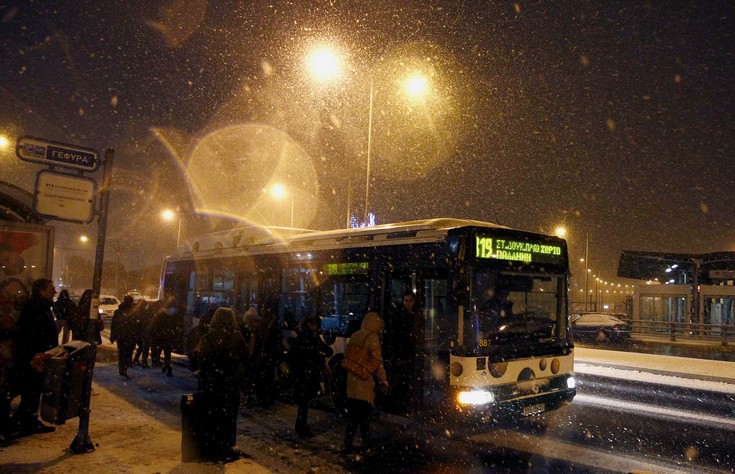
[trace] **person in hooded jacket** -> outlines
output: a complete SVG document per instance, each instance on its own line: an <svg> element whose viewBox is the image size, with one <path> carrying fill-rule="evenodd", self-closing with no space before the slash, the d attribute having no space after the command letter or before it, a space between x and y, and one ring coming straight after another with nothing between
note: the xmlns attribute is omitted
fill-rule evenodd
<svg viewBox="0 0 735 474"><path fill-rule="evenodd" d="M350 337L348 345L355 345L362 348L374 358L380 360L380 364L373 376L364 381L352 373L347 372L347 422L343 450L346 454L352 453L355 449L353 443L358 426L361 433L362 447L365 448L369 442L369 419L375 405L376 389L376 377L383 391L388 391L388 383L385 369L382 362L382 350L380 338L384 327L384 322L381 316L376 312L368 312L362 322L361 328Z"/></svg>
<svg viewBox="0 0 735 474"><path fill-rule="evenodd" d="M118 360L119 374L128 379L127 369L132 365L132 358L135 346L134 326L135 324L132 313L134 302L132 295L125 295L123 301L115 311L111 320L110 343L117 342L118 352Z"/></svg>
<svg viewBox="0 0 735 474"><path fill-rule="evenodd" d="M202 336L208 332L209 325L214 314L217 308L212 308L201 317L199 323L194 328L190 330L187 336L186 347L187 354L189 361L189 366L190 370L194 371L198 370L198 360L197 345Z"/></svg>
<svg viewBox="0 0 735 474"><path fill-rule="evenodd" d="M236 442L236 429L240 400L240 389L244 380L244 367L247 359L248 347L240 332L233 309L222 307L215 311L206 334L201 337L197 346L199 370L198 388L210 401L207 405L207 424L217 430L203 439L202 452L208 458L214 460L229 460L239 457L240 453L232 448Z"/></svg>
<svg viewBox="0 0 735 474"><path fill-rule="evenodd" d="M63 288L54 304L54 311L56 318L57 329L59 333L63 332L61 344L66 344L70 338L70 329L69 322L75 314L77 310L77 306L71 298L68 290Z"/></svg>
<svg viewBox="0 0 735 474"><path fill-rule="evenodd" d="M102 344L101 333L104 329L104 323L98 314L91 315L92 301L95 295L93 289L86 289L82 294L79 301L78 310L70 321L73 340L80 340L91 344L98 345Z"/></svg>
<svg viewBox="0 0 735 474"><path fill-rule="evenodd" d="M323 341L319 335L320 321L319 317L315 315L303 317L297 336L291 344L289 352L290 365L294 375L294 398L298 406L295 430L298 436L305 437L314 437L313 433L307 425L308 407L310 402L318 393L320 389L321 376L322 370L326 369L326 358L333 355L333 349Z"/></svg>

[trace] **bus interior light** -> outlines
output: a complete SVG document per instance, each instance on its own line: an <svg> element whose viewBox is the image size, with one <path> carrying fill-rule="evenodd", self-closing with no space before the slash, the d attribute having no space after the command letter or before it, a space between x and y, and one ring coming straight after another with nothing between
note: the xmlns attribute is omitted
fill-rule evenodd
<svg viewBox="0 0 735 474"><path fill-rule="evenodd" d="M459 392L458 397L458 402L463 405L481 405L493 403L495 401L495 397L493 393L488 391L482 390L472 390L470 391L465 391Z"/></svg>

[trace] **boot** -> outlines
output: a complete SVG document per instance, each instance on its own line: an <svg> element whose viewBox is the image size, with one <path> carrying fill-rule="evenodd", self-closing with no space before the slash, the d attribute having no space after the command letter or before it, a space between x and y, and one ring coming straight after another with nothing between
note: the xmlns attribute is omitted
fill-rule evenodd
<svg viewBox="0 0 735 474"><path fill-rule="evenodd" d="M166 376L171 377L172 375L172 367L170 366L166 366L165 368Z"/></svg>
<svg viewBox="0 0 735 474"><path fill-rule="evenodd" d="M348 420L347 424L346 429L342 451L343 454L352 454L356 451L353 444L355 435L357 428L357 424L350 420Z"/></svg>

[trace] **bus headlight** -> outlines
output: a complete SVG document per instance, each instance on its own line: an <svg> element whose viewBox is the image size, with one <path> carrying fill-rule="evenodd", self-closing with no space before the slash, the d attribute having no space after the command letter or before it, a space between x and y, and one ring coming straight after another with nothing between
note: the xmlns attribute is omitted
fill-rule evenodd
<svg viewBox="0 0 735 474"><path fill-rule="evenodd" d="M480 390L473 390L471 391L465 391L459 392L458 397L458 402L463 405L482 405L492 403L495 401L495 397L493 393L488 391Z"/></svg>
<svg viewBox="0 0 735 474"><path fill-rule="evenodd" d="M576 381L575 377L571 376L567 378L567 387L570 389L575 389L576 387Z"/></svg>

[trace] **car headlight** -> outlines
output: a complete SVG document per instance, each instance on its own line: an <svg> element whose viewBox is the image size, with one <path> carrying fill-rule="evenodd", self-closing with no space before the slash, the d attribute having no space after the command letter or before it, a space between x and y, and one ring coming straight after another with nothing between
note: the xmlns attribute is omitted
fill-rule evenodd
<svg viewBox="0 0 735 474"><path fill-rule="evenodd" d="M458 397L458 403L465 405L482 405L492 403L495 401L495 397L493 393L488 391L482 390L472 390L470 391L465 391L459 392Z"/></svg>
<svg viewBox="0 0 735 474"><path fill-rule="evenodd" d="M576 381L575 377L571 376L567 378L567 387L570 389L575 389L576 387Z"/></svg>

